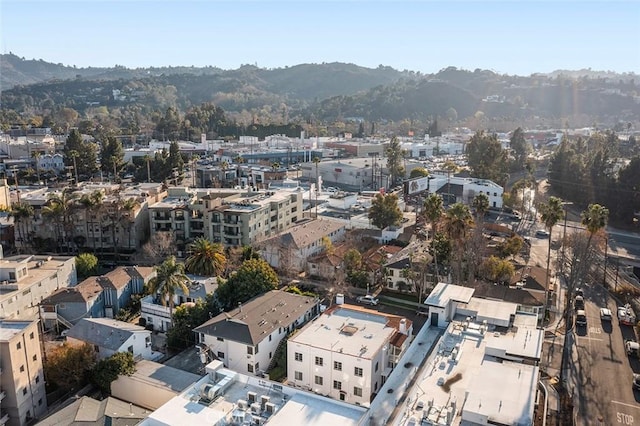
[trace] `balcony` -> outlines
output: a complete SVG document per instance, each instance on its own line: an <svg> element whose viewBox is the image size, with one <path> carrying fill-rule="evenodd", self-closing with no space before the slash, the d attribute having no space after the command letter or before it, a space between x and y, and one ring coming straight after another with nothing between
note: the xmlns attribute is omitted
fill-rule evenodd
<svg viewBox="0 0 640 426"><path fill-rule="evenodd" d="M4 391L0 391L0 403L6 396L6 392Z"/></svg>
<svg viewBox="0 0 640 426"><path fill-rule="evenodd" d="M9 421L9 417L8 413L4 411L0 411L0 425L4 425Z"/></svg>

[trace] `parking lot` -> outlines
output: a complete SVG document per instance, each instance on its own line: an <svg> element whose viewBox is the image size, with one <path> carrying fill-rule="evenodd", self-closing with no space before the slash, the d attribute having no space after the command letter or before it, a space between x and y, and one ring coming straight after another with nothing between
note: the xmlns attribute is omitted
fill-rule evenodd
<svg viewBox="0 0 640 426"><path fill-rule="evenodd" d="M625 339L637 340L632 326L620 325L616 315L617 304L600 285L585 289L585 308L587 319L586 326L575 326L574 338L572 343L569 387L573 391L576 408L577 425L629 425L640 424L640 393L632 388L633 372L640 373L640 360L627 355L624 343ZM600 307L608 307L613 313L611 321L600 320Z"/></svg>

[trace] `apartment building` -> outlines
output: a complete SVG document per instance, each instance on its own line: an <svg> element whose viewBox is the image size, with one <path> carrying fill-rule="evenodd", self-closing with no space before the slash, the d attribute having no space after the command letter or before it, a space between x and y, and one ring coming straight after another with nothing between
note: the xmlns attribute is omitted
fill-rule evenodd
<svg viewBox="0 0 640 426"><path fill-rule="evenodd" d="M308 324L299 332L289 339L287 346L287 375L289 384L309 391L353 404L367 406L391 373L410 343L413 330L412 322L399 316L381 313L357 306L343 305L334 305L313 322Z"/></svg>
<svg viewBox="0 0 640 426"><path fill-rule="evenodd" d="M204 237L212 241L220 242L227 246L240 246L252 244L293 226L302 216L302 204L303 192L297 188L273 191L250 192L234 189L217 189L195 190L184 188L169 188L169 197L149 207L151 232L173 232L180 246L184 247L185 243L199 237Z"/></svg>
<svg viewBox="0 0 640 426"><path fill-rule="evenodd" d="M255 375L267 371L280 342L296 328L316 316L318 312L318 301L311 297L298 295L277 290L273 290L249 301L230 312L221 313L193 330L199 334L199 342L205 345L215 357L223 362L225 367L241 373Z"/></svg>
<svg viewBox="0 0 640 426"><path fill-rule="evenodd" d="M38 314L38 304L56 290L73 286L77 283L77 278L74 257L60 256L18 255L0 259L0 318L13 319L35 319Z"/></svg>
<svg viewBox="0 0 640 426"><path fill-rule="evenodd" d="M47 410L47 405L43 367L37 321L23 321L0 319L0 424L10 426L18 426L27 424L45 414Z"/></svg>

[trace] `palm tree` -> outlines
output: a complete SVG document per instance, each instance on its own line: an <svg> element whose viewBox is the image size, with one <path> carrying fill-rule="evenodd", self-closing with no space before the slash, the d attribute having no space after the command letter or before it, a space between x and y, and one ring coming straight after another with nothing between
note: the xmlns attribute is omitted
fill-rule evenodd
<svg viewBox="0 0 640 426"><path fill-rule="evenodd" d="M432 242L435 237L438 224L444 212L443 201L442 197L440 195L433 193L424 200L423 209L423 214L428 224L430 224L431 230L431 236ZM434 259L436 284L439 279L438 274L437 254L434 249L433 257Z"/></svg>
<svg viewBox="0 0 640 426"><path fill-rule="evenodd" d="M605 207L599 204L590 204L586 210L581 213L581 223L586 227L589 234L589 238L587 244L587 248L591 247L592 238L598 231L606 227L609 214L609 210Z"/></svg>
<svg viewBox="0 0 640 426"><path fill-rule="evenodd" d="M472 224L472 217L469 208L465 205L461 203L455 203L446 211L445 222L445 227L450 240L455 243L457 256L456 263L458 268L457 275L457 279L462 282L462 255L465 241L467 228Z"/></svg>
<svg viewBox="0 0 640 426"><path fill-rule="evenodd" d="M175 256L171 256L154 268L156 272L156 276L149 281L149 288L152 294L156 294L160 296L161 303L165 306L169 305L169 310L171 317L174 305L174 298L176 291L181 290L185 295L189 295L189 286L188 288L189 279L184 272L184 265L176 262Z"/></svg>
<svg viewBox="0 0 640 426"><path fill-rule="evenodd" d="M33 207L29 204L24 202L14 203L10 212L10 215L13 216L16 222L16 228L18 232L18 236L21 243L19 249L26 247L28 238L26 237L28 234L28 227L27 222L34 215L34 211Z"/></svg>
<svg viewBox="0 0 640 426"><path fill-rule="evenodd" d="M560 198L553 196L549 198L548 202L540 206L542 220L548 230L548 244L547 265L547 269L545 291L545 316L546 314L546 309L548 302L549 283L550 275L550 264L552 232L553 228L562 217L566 214L563 208L562 201ZM562 244L565 244L564 240Z"/></svg>
<svg viewBox="0 0 640 426"><path fill-rule="evenodd" d="M127 239L127 247L130 251L131 247L131 230L135 221L135 210L141 205L135 197L130 197L122 202L120 205L120 215L119 222L125 226L127 230L128 234Z"/></svg>
<svg viewBox="0 0 640 426"><path fill-rule="evenodd" d="M71 218L73 212L75 208L75 199L78 196L68 189L64 189L61 193L53 193L49 195L47 205L42 209L43 215L47 216L52 218L56 224L56 228L58 243L58 245L61 239L68 252L69 234L73 226Z"/></svg>
<svg viewBox="0 0 640 426"><path fill-rule="evenodd" d="M476 220L481 223L485 215L489 208L489 199L487 195L483 193L479 193L474 197L472 202L472 206L475 210Z"/></svg>
<svg viewBox="0 0 640 426"><path fill-rule="evenodd" d="M145 154L144 157L143 157L146 164L147 172L147 182L150 183L151 183L151 172L150 165L151 157L149 154Z"/></svg>
<svg viewBox="0 0 640 426"><path fill-rule="evenodd" d="M318 193L320 189L319 186L319 164L321 161L319 157L315 156L312 161L315 165L316 169L316 180L315 201L315 216L317 219L318 215Z"/></svg>
<svg viewBox="0 0 640 426"><path fill-rule="evenodd" d="M218 243L214 243L205 238L201 237L190 243L187 250L190 254L185 263L186 270L191 273L204 276L219 276L224 272L226 263L226 258L224 254L224 249L222 245Z"/></svg>

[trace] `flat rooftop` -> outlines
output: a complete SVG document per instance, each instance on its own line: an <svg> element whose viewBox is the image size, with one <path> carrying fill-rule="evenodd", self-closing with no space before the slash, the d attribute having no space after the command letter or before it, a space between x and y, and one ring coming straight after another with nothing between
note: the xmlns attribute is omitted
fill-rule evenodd
<svg viewBox="0 0 640 426"><path fill-rule="evenodd" d="M32 323L28 321L12 321L4 320L0 319L0 342L5 342L9 341L14 337L22 332L26 328Z"/></svg>
<svg viewBox="0 0 640 426"><path fill-rule="evenodd" d="M390 324L389 319L383 314L365 309L351 308L347 305L343 305L324 313L315 320L307 325L293 337L288 340L292 344L297 343L328 351L335 351L345 354L362 358L369 359L377 353L379 349L385 344L398 329Z"/></svg>
<svg viewBox="0 0 640 426"><path fill-rule="evenodd" d="M215 361L207 366L207 375L159 408L140 424L144 426L158 426L184 424L192 426L203 425L234 425L253 424L252 420L260 418L263 424L292 426L290 425L322 426L336 424L343 426L356 426L367 409L289 387L253 376L246 376L221 367L222 363ZM271 412L261 406L262 397L268 398L268 402L271 406ZM258 404L252 406L250 394L254 395ZM205 397L210 391L217 395L211 399Z"/></svg>
<svg viewBox="0 0 640 426"><path fill-rule="evenodd" d="M445 307L452 300L464 303L469 303L474 292L473 288L466 287L445 283L438 283L427 298L424 303L430 306Z"/></svg>

